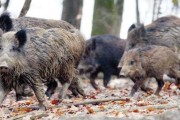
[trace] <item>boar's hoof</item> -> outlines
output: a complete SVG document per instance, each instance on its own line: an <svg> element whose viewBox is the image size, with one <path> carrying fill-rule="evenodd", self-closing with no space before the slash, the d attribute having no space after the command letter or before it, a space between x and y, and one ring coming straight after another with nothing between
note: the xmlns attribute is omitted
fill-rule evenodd
<svg viewBox="0 0 180 120"><path fill-rule="evenodd" d="M45 104L40 104L39 107L40 110L46 111L47 110L47 106L43 105Z"/></svg>
<svg viewBox="0 0 180 120"><path fill-rule="evenodd" d="M16 101L21 101L23 98L21 95L16 95Z"/></svg>
<svg viewBox="0 0 180 120"><path fill-rule="evenodd" d="M46 91L45 93L48 98L49 96L49 100L51 98L54 93L50 92L51 91Z"/></svg>
<svg viewBox="0 0 180 120"><path fill-rule="evenodd" d="M154 90L148 87L143 86L142 85L141 90L145 92L153 91Z"/></svg>
<svg viewBox="0 0 180 120"><path fill-rule="evenodd" d="M69 89L73 92L72 93L75 97L79 96L79 94L83 96L84 97L87 95L85 94L83 89L79 86L74 86L73 88L71 85Z"/></svg>

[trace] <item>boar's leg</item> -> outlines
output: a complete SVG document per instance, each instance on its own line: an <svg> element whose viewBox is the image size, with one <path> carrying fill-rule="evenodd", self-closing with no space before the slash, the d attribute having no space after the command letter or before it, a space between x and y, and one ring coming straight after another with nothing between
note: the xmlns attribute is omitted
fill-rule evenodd
<svg viewBox="0 0 180 120"><path fill-rule="evenodd" d="M0 103L1 105L7 95L10 91L10 89L6 89L2 87L0 89Z"/></svg>
<svg viewBox="0 0 180 120"><path fill-rule="evenodd" d="M30 85L28 85L25 83L20 83L17 85L15 85L14 90L15 88L16 96L16 101L18 101L22 100L23 96L24 97L30 96L29 97L34 95L32 91L29 86Z"/></svg>
<svg viewBox="0 0 180 120"><path fill-rule="evenodd" d="M160 92L164 84L164 83L163 79L158 79L156 78L157 83L158 85L157 89L155 93L155 95L159 96L159 92Z"/></svg>
<svg viewBox="0 0 180 120"><path fill-rule="evenodd" d="M98 89L99 89L98 85L95 83L95 79L96 79L99 71L96 71L90 74L90 82L93 87L93 88Z"/></svg>
<svg viewBox="0 0 180 120"><path fill-rule="evenodd" d="M62 84L62 87L59 94L59 101L61 102L66 96L67 91L71 83L69 82L64 82L66 83Z"/></svg>
<svg viewBox="0 0 180 120"><path fill-rule="evenodd" d="M179 72L178 68L175 68L178 70L172 70L170 74L168 76L172 78L175 78L176 82L175 80L175 83L180 90L180 70Z"/></svg>
<svg viewBox="0 0 180 120"><path fill-rule="evenodd" d="M146 86L149 84L151 78L146 78L143 85L141 86L141 90L145 92L147 92L152 90L154 90Z"/></svg>
<svg viewBox="0 0 180 120"><path fill-rule="evenodd" d="M107 86L111 78L111 73L112 75L111 70L107 70L103 73L104 75L103 81L104 87L108 87Z"/></svg>
<svg viewBox="0 0 180 120"><path fill-rule="evenodd" d="M30 88L31 87L35 94L39 103L40 108L41 110L45 110L47 109L46 104L43 86L43 85L42 81L44 80L39 79L39 77L33 74L32 75L27 73L27 74L24 73L20 78L24 80L25 80L26 83L29 84Z"/></svg>
<svg viewBox="0 0 180 120"><path fill-rule="evenodd" d="M78 96L79 94L83 96L84 97L87 95L84 93L84 89L83 91L81 84L80 86L80 81L81 81L77 75L76 77L74 77L69 88L74 96Z"/></svg>
<svg viewBox="0 0 180 120"><path fill-rule="evenodd" d="M130 93L130 97L133 97L135 93L136 91L137 93L137 91L144 83L145 79L139 78L141 79L136 79L136 80L133 78L131 78L133 82L134 80L135 83Z"/></svg>
<svg viewBox="0 0 180 120"><path fill-rule="evenodd" d="M47 85L47 89L45 93L50 99L51 97L55 92L56 88L57 88L58 84L53 78L52 80L48 80L46 81L50 81Z"/></svg>

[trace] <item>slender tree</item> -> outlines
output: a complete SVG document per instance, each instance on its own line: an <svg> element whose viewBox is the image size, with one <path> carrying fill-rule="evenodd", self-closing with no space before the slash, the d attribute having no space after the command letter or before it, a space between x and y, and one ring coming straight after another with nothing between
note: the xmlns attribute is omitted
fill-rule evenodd
<svg viewBox="0 0 180 120"><path fill-rule="evenodd" d="M138 27L140 24L140 20L139 7L139 0L136 0L136 17Z"/></svg>
<svg viewBox="0 0 180 120"><path fill-rule="evenodd" d="M10 0L6 0L6 2L4 4L4 11L6 11L9 5Z"/></svg>
<svg viewBox="0 0 180 120"><path fill-rule="evenodd" d="M62 17L61 19L66 21L70 23L75 26L75 27L79 29L80 27L82 12L82 10L83 0L64 0L63 3L63 8Z"/></svg>
<svg viewBox="0 0 180 120"><path fill-rule="evenodd" d="M30 7L31 1L32 0L25 0L25 2L21 11L19 17L22 17L26 15Z"/></svg>
<svg viewBox="0 0 180 120"><path fill-rule="evenodd" d="M122 19L122 15L123 9L124 0L95 0L94 12L93 19L92 35L105 34L110 34L119 36L121 23Z"/></svg>

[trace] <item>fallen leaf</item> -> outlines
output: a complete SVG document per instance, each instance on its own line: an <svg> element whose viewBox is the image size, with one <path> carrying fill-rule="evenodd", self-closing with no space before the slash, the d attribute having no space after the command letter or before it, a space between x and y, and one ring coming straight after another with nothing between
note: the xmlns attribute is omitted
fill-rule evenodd
<svg viewBox="0 0 180 120"><path fill-rule="evenodd" d="M53 104L57 105L59 102L59 100L55 99L54 98L51 102L51 104Z"/></svg>
<svg viewBox="0 0 180 120"><path fill-rule="evenodd" d="M168 81L166 82L165 83L163 88L165 91L170 90L171 83Z"/></svg>
<svg viewBox="0 0 180 120"><path fill-rule="evenodd" d="M134 109L133 112L137 112L136 113L140 111L138 109Z"/></svg>
<svg viewBox="0 0 180 120"><path fill-rule="evenodd" d="M147 110L150 111L150 112L155 110L156 109L152 107L148 107Z"/></svg>

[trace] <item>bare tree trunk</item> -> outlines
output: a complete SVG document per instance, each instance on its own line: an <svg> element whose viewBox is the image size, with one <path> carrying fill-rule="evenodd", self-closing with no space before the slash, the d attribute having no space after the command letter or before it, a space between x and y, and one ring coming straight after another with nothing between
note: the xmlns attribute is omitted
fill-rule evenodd
<svg viewBox="0 0 180 120"><path fill-rule="evenodd" d="M162 0L159 0L159 2L157 12L157 18L159 18L160 13L161 15L161 10L160 12L161 8Z"/></svg>
<svg viewBox="0 0 180 120"><path fill-rule="evenodd" d="M62 16L62 20L66 21L73 25L77 28L80 29L80 26L82 14L82 10L83 0L64 0L63 3L63 9Z"/></svg>
<svg viewBox="0 0 180 120"><path fill-rule="evenodd" d="M123 9L124 0L95 0L94 12L93 19L92 35L106 34L110 34L114 35L119 36L121 23L122 19L122 15Z"/></svg>
<svg viewBox="0 0 180 120"><path fill-rule="evenodd" d="M155 19L155 18L156 12L155 14L156 8L156 4L157 0L154 0L153 9L152 17L152 21L156 20Z"/></svg>
<svg viewBox="0 0 180 120"><path fill-rule="evenodd" d="M136 14L137 26L141 25L140 24L140 20L139 7L139 0L136 0Z"/></svg>
<svg viewBox="0 0 180 120"><path fill-rule="evenodd" d="M10 0L6 0L6 2L4 4L4 11L6 11L9 5Z"/></svg>
<svg viewBox="0 0 180 120"><path fill-rule="evenodd" d="M19 17L22 17L26 15L30 7L31 1L32 0L25 0L25 2L21 11Z"/></svg>

